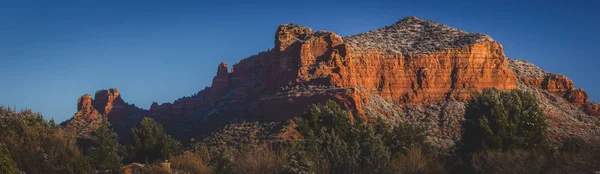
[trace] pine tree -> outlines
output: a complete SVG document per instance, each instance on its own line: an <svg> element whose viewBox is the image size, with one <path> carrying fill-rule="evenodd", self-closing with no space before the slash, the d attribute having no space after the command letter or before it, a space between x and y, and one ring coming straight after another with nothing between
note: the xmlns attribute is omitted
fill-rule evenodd
<svg viewBox="0 0 600 174"><path fill-rule="evenodd" d="M89 150L88 154L88 158L96 170L114 170L120 168L123 158L119 154L119 150L121 146L118 141L118 136L113 130L109 128L109 124L105 118L101 126L97 131L93 132L92 136L93 146Z"/></svg>

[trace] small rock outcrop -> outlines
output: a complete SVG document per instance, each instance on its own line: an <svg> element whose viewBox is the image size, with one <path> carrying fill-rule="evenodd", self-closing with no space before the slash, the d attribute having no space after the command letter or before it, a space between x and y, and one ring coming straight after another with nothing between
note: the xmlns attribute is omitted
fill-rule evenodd
<svg viewBox="0 0 600 174"><path fill-rule="evenodd" d="M77 108L77 113L73 116L76 118L82 118L86 120L96 120L100 114L93 106L93 100L91 96L87 94L84 95L78 99Z"/></svg>
<svg viewBox="0 0 600 174"><path fill-rule="evenodd" d="M587 94L583 89L579 89L575 88L573 81L563 75L547 72L541 69L533 64L523 60L509 60L509 66L514 72L522 83L526 85L541 89L546 90L551 93L555 94L563 98L576 105L582 106L590 102L588 98Z"/></svg>
<svg viewBox="0 0 600 174"><path fill-rule="evenodd" d="M584 106L586 113L590 114L588 115L596 116L600 116L600 104L594 103L589 103Z"/></svg>

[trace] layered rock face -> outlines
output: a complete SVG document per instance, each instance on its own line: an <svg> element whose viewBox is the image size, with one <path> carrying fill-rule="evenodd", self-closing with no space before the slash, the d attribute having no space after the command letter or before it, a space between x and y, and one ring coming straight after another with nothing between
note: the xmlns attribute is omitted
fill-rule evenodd
<svg viewBox="0 0 600 174"><path fill-rule="evenodd" d="M292 72L292 79L288 78L287 82L349 88L361 87L371 94L375 94L398 103L411 104L433 103L452 98L463 100L467 99L473 91L486 88L516 89L516 79L512 72L508 69L502 46L485 35L468 33L436 23L410 17L400 21L392 26L349 37L343 39L334 33L321 31L312 33L309 28L293 25L281 25L277 31L275 53L279 60L279 69L273 74L284 74ZM285 85L285 83L274 83L278 86ZM285 77L271 77L279 79L286 79Z"/></svg>
<svg viewBox="0 0 600 174"><path fill-rule="evenodd" d="M82 118L86 120L95 120L99 118L100 113L92 106L93 100L91 96L87 94L84 95L78 99L77 107L77 111L78 111L74 116L74 118Z"/></svg>
<svg viewBox="0 0 600 174"><path fill-rule="evenodd" d="M600 119L594 115L599 115L598 110L598 105L590 102L586 93L583 89L578 89L574 87L574 83L564 75L557 74L545 71L541 69L533 64L523 60L509 60L509 68L517 75L519 88L520 89L537 95L544 113L548 120L549 126L549 137L554 140L560 140L571 137L594 138L600 136L600 130L595 129L600 125Z"/></svg>
<svg viewBox="0 0 600 174"><path fill-rule="evenodd" d="M68 130L75 131L79 138L89 138L90 133L97 129L102 123L107 118L113 128L124 137L129 128L134 127L131 125L136 125L142 117L148 111L129 104L123 101L117 89L112 88L107 90L100 90L95 93L95 100L88 94L83 95L78 101L77 106L78 110L71 120L65 121L65 125Z"/></svg>
<svg viewBox="0 0 600 174"><path fill-rule="evenodd" d="M564 98L570 102L577 105L583 105L589 103L589 100L587 94L583 89L579 89L575 88L573 81L572 81L563 75L547 72L534 65L531 63L521 60L509 60L510 64L510 68L514 71L518 78L523 84L537 88L542 89L557 95Z"/></svg>

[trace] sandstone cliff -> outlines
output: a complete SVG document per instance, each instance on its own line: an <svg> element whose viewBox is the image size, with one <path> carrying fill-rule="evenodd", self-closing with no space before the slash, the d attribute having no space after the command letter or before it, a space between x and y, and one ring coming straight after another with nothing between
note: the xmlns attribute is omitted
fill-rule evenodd
<svg viewBox="0 0 600 174"><path fill-rule="evenodd" d="M77 106L77 111L73 117L73 118L63 123L67 129L67 130L74 131L79 138L89 138L91 132L95 131L99 127L103 120L108 119L113 129L123 137L127 137L129 129L134 126L140 121L142 117L147 111L139 108L134 105L131 105L123 101L118 90L113 88L106 90L100 90L95 93L94 99L88 94L83 95L78 101Z"/></svg>
<svg viewBox="0 0 600 174"><path fill-rule="evenodd" d="M486 88L498 88L508 90L517 89L517 78L508 68L508 63L500 44L494 41L487 35L466 32L437 23L410 17L384 28L343 38L333 32L321 31L314 32L309 28L293 24L284 24L277 29L275 35L274 48L242 60L231 68L231 72L227 72L228 65L224 62L217 67L217 73L211 86L189 97L181 98L172 103L152 104L148 116L164 121L168 125L180 127L173 118L188 120L216 119L250 119L282 121L301 114L308 104L319 103L332 99L355 111L354 115L366 115L364 108L374 95L398 105L414 105L433 104L448 100L467 101L474 91Z"/></svg>

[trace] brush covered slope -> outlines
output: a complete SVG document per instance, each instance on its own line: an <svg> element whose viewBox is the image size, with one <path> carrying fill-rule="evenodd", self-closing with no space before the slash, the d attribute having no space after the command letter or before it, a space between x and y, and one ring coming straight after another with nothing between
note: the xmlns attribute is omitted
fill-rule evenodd
<svg viewBox="0 0 600 174"><path fill-rule="evenodd" d="M219 64L212 85L191 96L180 98L171 103L153 103L147 112L128 105L115 104L109 105L102 100L100 107L87 104L79 107L79 111L68 124L89 123L91 119L78 119L83 115L92 119L97 115L107 115L114 127L130 128L134 126L113 121L110 113L119 108L125 116L116 118L138 119L141 115L152 118L163 125L169 133L185 142L191 138L202 138L231 122L248 121L269 121L282 122L301 115L310 104L333 100L352 111L351 117L364 117L368 119L382 119L394 124L403 123L418 124L427 128L429 134L428 141L442 148L450 147L461 136L466 102L478 91L488 88L507 90L519 89L534 92L543 103L544 114L551 120L550 137L559 140L568 136L591 137L600 135L594 127L600 125L598 114L599 106L590 102L584 90L575 88L572 81L564 76L543 71L527 62L507 59L501 44L484 34L466 32L442 24L413 17L407 17L390 26L346 37L327 31L314 31L310 28L292 24L285 24L278 27L274 37L274 48L246 58L231 67L226 63ZM88 95L79 100L90 100Z"/></svg>

